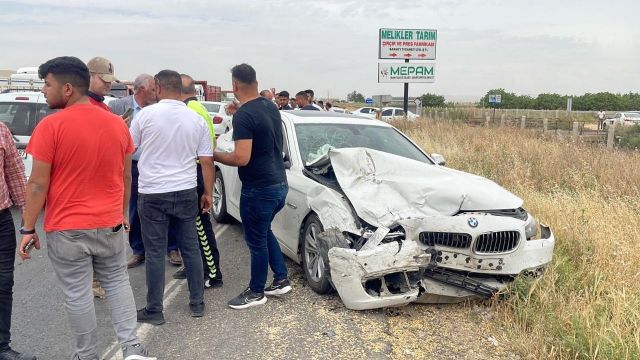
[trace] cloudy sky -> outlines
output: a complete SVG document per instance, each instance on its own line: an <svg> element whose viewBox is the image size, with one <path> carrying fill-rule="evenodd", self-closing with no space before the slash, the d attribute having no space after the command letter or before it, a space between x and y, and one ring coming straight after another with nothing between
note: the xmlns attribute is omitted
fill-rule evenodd
<svg viewBox="0 0 640 360"><path fill-rule="evenodd" d="M55 56L72 55L86 61L94 56L104 56L112 60L118 78L131 79L143 72L154 74L167 67L230 89L229 68L245 61L256 68L261 88L285 89L293 92L312 87L320 97L343 97L354 89L366 95L383 94L402 95L402 84L377 84L378 31L380 27L438 29L436 84L410 84L410 94L437 93L454 99L477 98L492 88L501 87L517 93L534 95L543 92L570 94L605 91L620 92L640 92L640 0L480 0L385 0L326 0L322 1L284 0L209 1L201 0L114 0L95 2L83 0L24 0L16 1L0 0L0 70L37 65Z"/></svg>

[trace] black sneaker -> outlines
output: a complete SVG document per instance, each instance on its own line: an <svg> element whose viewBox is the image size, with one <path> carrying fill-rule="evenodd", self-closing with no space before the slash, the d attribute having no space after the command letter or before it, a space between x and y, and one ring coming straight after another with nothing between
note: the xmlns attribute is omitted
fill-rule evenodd
<svg viewBox="0 0 640 360"><path fill-rule="evenodd" d="M173 274L173 278L176 279L186 279L186 273L185 268L186 267L182 266Z"/></svg>
<svg viewBox="0 0 640 360"><path fill-rule="evenodd" d="M265 295L274 296L284 295L292 290L292 288L288 279L284 279L280 280L274 280L271 285L266 288L265 287L264 293Z"/></svg>
<svg viewBox="0 0 640 360"><path fill-rule="evenodd" d="M207 279L209 278L205 279L204 285L205 289L212 288L218 288L223 286L223 280L221 279Z"/></svg>
<svg viewBox="0 0 640 360"><path fill-rule="evenodd" d="M151 312L147 311L146 307L137 311L137 322L148 323L154 325L161 325L165 323L165 320L162 312Z"/></svg>
<svg viewBox="0 0 640 360"><path fill-rule="evenodd" d="M234 309L245 309L254 306L265 304L268 301L264 293L255 293L248 288L236 297L228 302L228 306Z"/></svg>
<svg viewBox="0 0 640 360"><path fill-rule="evenodd" d="M149 355L147 350L143 348L141 344L136 344L134 345L124 345L122 348L123 356L124 360L157 360L157 358Z"/></svg>
<svg viewBox="0 0 640 360"><path fill-rule="evenodd" d="M11 349L12 348L7 348L5 349L0 351L0 360L36 360L36 357L32 355L24 353L20 353Z"/></svg>
<svg viewBox="0 0 640 360"><path fill-rule="evenodd" d="M191 316L194 317L200 317L204 316L205 308L205 304L203 301L202 303L193 305L194 304L190 304L189 306L191 311Z"/></svg>

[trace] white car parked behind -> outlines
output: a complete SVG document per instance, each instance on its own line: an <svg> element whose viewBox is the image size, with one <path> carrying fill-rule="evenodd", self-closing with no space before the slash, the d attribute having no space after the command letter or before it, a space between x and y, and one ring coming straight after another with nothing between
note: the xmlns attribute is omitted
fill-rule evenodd
<svg viewBox="0 0 640 360"><path fill-rule="evenodd" d="M209 113L212 119L216 136L218 136L227 132L231 129L232 125L232 116L227 114L225 107L226 103L222 102L218 102L202 101L201 103L203 104Z"/></svg>
<svg viewBox="0 0 640 360"><path fill-rule="evenodd" d="M4 122L8 127L13 135L19 152L23 159L25 166L25 174L28 179L32 168L32 160L31 155L26 154L25 150L30 139L32 133L38 123L46 116L56 111L49 108L47 104L44 96L41 92L31 91L23 92L11 92L0 94L0 121ZM104 102L107 104L116 98L106 96Z"/></svg>

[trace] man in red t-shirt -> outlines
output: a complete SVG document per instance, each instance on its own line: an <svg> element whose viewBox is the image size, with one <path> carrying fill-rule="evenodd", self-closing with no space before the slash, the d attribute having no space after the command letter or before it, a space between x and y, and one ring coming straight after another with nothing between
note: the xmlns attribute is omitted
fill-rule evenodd
<svg viewBox="0 0 640 360"><path fill-rule="evenodd" d="M89 90L87 94L89 98L89 102L107 111L111 112L111 109L104 102L104 97L110 92L113 81L118 82L114 75L114 68L112 64L108 59L101 57L94 57L86 64L90 73L90 81Z"/></svg>
<svg viewBox="0 0 640 360"><path fill-rule="evenodd" d="M35 232L35 224L41 209L45 207L44 225L48 246L48 255L64 296L71 329L76 339L76 359L97 359L97 326L91 286L94 271L105 290L113 324L123 349L124 359L152 359L138 342L136 334L136 308L126 268L126 238L125 231L128 227L128 207L131 176L131 158L134 148L127 126L121 118L90 104L87 95L89 84L89 72L86 65L76 57L57 57L39 66L39 76L46 81L42 91L51 109L63 109L43 119L33 132L26 151L33 156L32 173L27 185L26 206L23 215L22 237L18 252L23 259L30 259L25 247L32 240L36 249L40 248L39 238Z"/></svg>

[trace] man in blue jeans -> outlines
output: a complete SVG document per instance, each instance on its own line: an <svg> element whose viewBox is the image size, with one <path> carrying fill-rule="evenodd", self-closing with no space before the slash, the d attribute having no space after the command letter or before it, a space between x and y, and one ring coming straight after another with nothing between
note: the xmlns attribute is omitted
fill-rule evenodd
<svg viewBox="0 0 640 360"><path fill-rule="evenodd" d="M196 226L196 219L199 209L206 213L211 209L214 175L212 145L207 126L200 116L182 103L182 81L179 73L171 70L164 70L155 75L159 102L144 108L133 121L130 129L134 145L142 150L138 166L139 174L138 193L138 208L145 251L147 294L147 305L138 311L137 321L159 325L164 323L163 298L165 279L164 255L167 247L167 236L170 223L182 235L177 238L185 269L190 294L189 303L192 317L203 317L205 308L203 296L204 288L203 265L199 247ZM196 158L200 161L205 185L203 196L199 200L196 189Z"/></svg>
<svg viewBox="0 0 640 360"><path fill-rule="evenodd" d="M234 151L229 153L214 152L214 160L230 166L238 166L238 172L242 185L240 204L240 214L242 221L244 236L251 254L251 280L248 288L236 297L227 303L232 309L242 309L266 303L267 299L265 295L283 295L292 290L287 276L287 270L280 247L271 229L271 223L278 212L283 208L288 190L282 151L284 139L280 114L276 105L259 94L255 71L250 65L242 64L232 68L232 81L234 94L241 104L235 113L233 119L233 139L235 143ZM274 273L274 279L271 285L265 289L269 265Z"/></svg>

